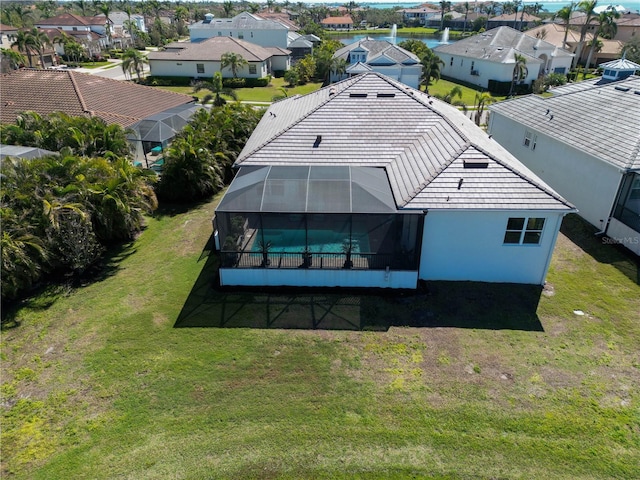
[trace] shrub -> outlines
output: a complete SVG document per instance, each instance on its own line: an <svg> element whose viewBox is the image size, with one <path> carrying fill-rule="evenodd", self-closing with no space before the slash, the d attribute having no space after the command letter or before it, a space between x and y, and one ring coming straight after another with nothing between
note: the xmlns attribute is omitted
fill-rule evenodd
<svg viewBox="0 0 640 480"><path fill-rule="evenodd" d="M177 77L169 76L151 76L146 78L146 85L161 86L187 86L191 85L192 79L191 77L183 77L175 76Z"/></svg>
<svg viewBox="0 0 640 480"><path fill-rule="evenodd" d="M273 76L276 78L280 78L284 77L285 73L285 70L274 70L273 72Z"/></svg>
<svg viewBox="0 0 640 480"><path fill-rule="evenodd" d="M223 78L223 86L226 88L242 88L246 86L247 86L245 81L249 79L241 78L235 78L231 77L233 78Z"/></svg>

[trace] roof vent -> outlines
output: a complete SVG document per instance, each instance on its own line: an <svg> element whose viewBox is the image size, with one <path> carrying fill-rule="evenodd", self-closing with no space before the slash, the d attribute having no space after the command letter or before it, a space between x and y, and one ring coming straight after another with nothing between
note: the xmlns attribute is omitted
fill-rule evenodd
<svg viewBox="0 0 640 480"><path fill-rule="evenodd" d="M318 148L322 140L322 136L320 135L318 135L313 145L313 148Z"/></svg>
<svg viewBox="0 0 640 480"><path fill-rule="evenodd" d="M468 159L463 161L463 165L465 169L475 169L488 168L488 160L484 159Z"/></svg>
<svg viewBox="0 0 640 480"><path fill-rule="evenodd" d="M332 96L336 94L336 92L337 92L335 87L331 87L329 91L329 96Z"/></svg>
<svg viewBox="0 0 640 480"><path fill-rule="evenodd" d="M350 97L353 98L367 98L368 94L366 93L350 93Z"/></svg>
<svg viewBox="0 0 640 480"><path fill-rule="evenodd" d="M614 86L615 90L626 92L630 90L630 88L628 87L618 86Z"/></svg>
<svg viewBox="0 0 640 480"><path fill-rule="evenodd" d="M378 94L377 92L377 97L380 98L393 98L395 97L395 93L387 93L379 92Z"/></svg>

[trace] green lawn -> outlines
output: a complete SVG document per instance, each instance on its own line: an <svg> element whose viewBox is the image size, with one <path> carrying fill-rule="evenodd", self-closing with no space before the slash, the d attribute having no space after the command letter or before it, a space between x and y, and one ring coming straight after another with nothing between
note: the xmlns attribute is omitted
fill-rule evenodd
<svg viewBox="0 0 640 480"><path fill-rule="evenodd" d="M640 293L638 265L631 256L594 238L593 229L568 216L554 255L545 292L529 287L456 283L430 283L427 293L378 295L373 292L311 293L220 291L213 289L215 260L206 260L215 200L187 212L165 211L157 215L134 244L115 252L101 280L76 288L59 288L26 303L21 309L7 312L2 333L2 476L23 479L111 479L288 478L587 479L640 478Z"/></svg>
<svg viewBox="0 0 640 480"><path fill-rule="evenodd" d="M111 64L112 66L111 62L107 61L103 61L101 62L85 62L80 64L82 68L93 69L97 68L106 67Z"/></svg>
<svg viewBox="0 0 640 480"><path fill-rule="evenodd" d="M235 90L239 101L252 102L271 102L273 97L277 95L283 95L281 88L286 88L288 96L299 94L303 95L315 91L321 87L321 83L308 83L308 84L291 88L286 87L286 83L283 78L273 78L267 87L241 88ZM196 96L201 99L210 92L203 90L194 94L192 87L155 87L179 93Z"/></svg>
<svg viewBox="0 0 640 480"><path fill-rule="evenodd" d="M453 88L457 86L461 88L463 96L461 100L469 107L473 107L478 90L443 79L433 82L429 87L429 93L432 95L446 95ZM501 101L507 98L504 96L496 95L492 94L492 97L497 101Z"/></svg>

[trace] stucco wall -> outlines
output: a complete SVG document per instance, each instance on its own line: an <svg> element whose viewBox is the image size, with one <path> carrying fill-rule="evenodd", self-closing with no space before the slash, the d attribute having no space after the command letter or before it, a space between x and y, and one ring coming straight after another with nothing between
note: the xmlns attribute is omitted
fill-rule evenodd
<svg viewBox="0 0 640 480"><path fill-rule="evenodd" d="M492 111L488 132L511 153L567 200L577 207L579 215L600 230L604 228L617 194L622 173L618 168L545 135L537 133L535 150L523 145L525 134L528 129L524 126Z"/></svg>
<svg viewBox="0 0 640 480"><path fill-rule="evenodd" d="M345 270L297 269L283 269L267 268L261 269L221 268L219 272L221 285L246 286L290 286L313 287L334 287L338 286L345 287L368 288L401 288L414 289L417 285L417 272L395 271L390 272L366 270Z"/></svg>
<svg viewBox="0 0 640 480"><path fill-rule="evenodd" d="M419 278L426 280L474 281L537 284L543 284L563 214L531 211L457 211L433 210L428 212L425 219ZM507 245L503 244L507 223L509 217L527 217L546 218L540 245Z"/></svg>
<svg viewBox="0 0 640 480"><path fill-rule="evenodd" d="M441 74L450 77L487 89L489 80L495 80L505 82L511 82L513 75L513 64L506 64L471 58L448 54L436 52L444 63L441 67ZM523 83L531 84L537 77L541 65L537 62L528 65L528 74ZM473 69L479 75L471 75L473 61ZM453 57L453 63L450 61Z"/></svg>
<svg viewBox="0 0 640 480"><path fill-rule="evenodd" d="M212 61L191 61L169 60L150 60L149 63L151 76L166 76L189 77L208 79L212 78L214 73L220 71L220 62ZM255 62L256 70L256 74L249 74L249 67L245 66L238 71L238 77L245 78L261 78L267 76L267 66L266 62ZM197 73L197 64L204 64L204 73ZM231 77L230 69L226 68L223 72L223 77Z"/></svg>

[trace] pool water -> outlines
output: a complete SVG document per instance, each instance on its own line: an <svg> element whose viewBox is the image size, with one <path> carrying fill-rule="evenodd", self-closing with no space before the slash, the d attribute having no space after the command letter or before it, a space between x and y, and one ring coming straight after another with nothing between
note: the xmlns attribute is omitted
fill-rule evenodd
<svg viewBox="0 0 640 480"><path fill-rule="evenodd" d="M260 242L261 236L263 233L265 242L271 242L270 252L301 253L305 247L305 239L306 235L304 230L265 230L256 232L256 239L252 246L252 252L260 252ZM343 242L345 238L344 233L327 230L308 230L309 250L314 253L343 253ZM366 235L354 235L352 236L359 241L353 241L352 249L352 253L369 252L368 240Z"/></svg>

